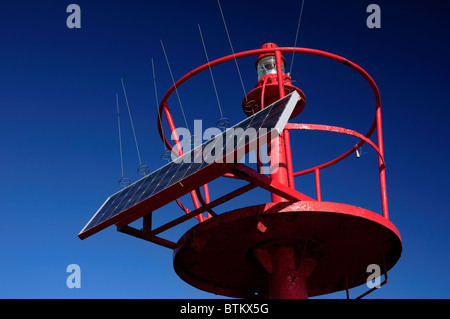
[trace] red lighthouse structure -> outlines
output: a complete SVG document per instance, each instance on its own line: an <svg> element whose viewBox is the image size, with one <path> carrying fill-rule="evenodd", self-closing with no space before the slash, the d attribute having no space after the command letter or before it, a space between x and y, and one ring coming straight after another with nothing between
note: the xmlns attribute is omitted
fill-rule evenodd
<svg viewBox="0 0 450 319"><path fill-rule="evenodd" d="M245 96L242 102L243 112L251 119L273 110L283 101L295 99L280 132L271 135L268 144L270 163L270 175L263 174L258 161L256 170L238 162L191 165L184 168L169 164L110 197L78 236L83 239L104 228L114 224L119 231L173 249L173 262L175 271L184 281L202 290L221 295L242 298L270 298L281 299L306 298L346 290L364 284L368 278L367 267L373 264L380 265L387 282L387 271L395 265L401 255L402 245L399 231L389 220L387 200L381 117L381 100L377 85L364 69L345 58L326 52L307 48L281 47L267 42L262 48L233 54L210 62L193 70L177 81L167 92L161 101L158 112L158 129L163 142L177 157L197 156L195 151L184 154L168 104L168 98L186 81L199 73L222 63L248 56L257 56L256 65L258 80L256 87ZM375 102L373 123L365 134L337 126L291 122L304 110L306 97L300 89L292 85L291 76L284 71L286 64L283 53L310 54L333 60L359 73L372 89ZM369 145L377 152L381 205L381 213L348 204L324 201L321 195L320 172L341 161L358 150L364 143ZM311 130L350 135L359 140L356 145L332 160L299 172L293 172L290 133L297 130ZM212 209L257 187L267 190L271 196L262 204L244 207L218 214ZM216 199L210 199L208 183L219 178L241 179L248 184ZM185 214L157 228L152 228L152 217L159 208L175 200ZM194 217L201 222L188 230L176 243L161 237L161 233ZM316 194L314 198L304 194L295 187L294 178L314 173ZM174 145L170 144L163 132L162 121L164 115L174 140ZM185 194L191 194L194 209L190 210L178 200ZM142 229L133 228L127 224L142 218ZM160 186L168 177L175 181ZM376 130L376 142L369 139Z"/></svg>

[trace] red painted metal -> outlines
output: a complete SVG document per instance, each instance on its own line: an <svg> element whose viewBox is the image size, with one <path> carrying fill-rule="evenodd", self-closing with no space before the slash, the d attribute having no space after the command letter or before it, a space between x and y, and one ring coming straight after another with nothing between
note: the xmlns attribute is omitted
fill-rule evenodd
<svg viewBox="0 0 450 319"><path fill-rule="evenodd" d="M269 279L268 290L268 297L272 299L304 299L308 298L307 283L308 278L311 274L315 267L316 260L308 255L308 242L304 240L282 239L278 239L261 244L253 249L253 253L264 268L268 274Z"/></svg>
<svg viewBox="0 0 450 319"><path fill-rule="evenodd" d="M169 240L155 236L150 236L143 231L132 227L127 225L118 225L117 228L118 231L139 238L159 245L170 249L175 249L176 245L175 243Z"/></svg>
<svg viewBox="0 0 450 319"><path fill-rule="evenodd" d="M321 193L320 182L319 169L316 167L314 171L315 173L316 192L317 201L321 202Z"/></svg>
<svg viewBox="0 0 450 319"><path fill-rule="evenodd" d="M176 128L169 110L166 103L164 106L164 109L168 122L175 145L177 149L175 152L175 156L179 156L183 155L183 151L180 142L176 129ZM192 190L191 195L194 205L196 209L200 207L200 204L196 194L194 190L193 192ZM186 212L188 211L181 203L177 198L177 202L180 207ZM205 219L204 218L201 214L195 217L201 222ZM160 130L160 134L162 133L161 128L159 128ZM171 150L174 152L173 147Z"/></svg>
<svg viewBox="0 0 450 319"><path fill-rule="evenodd" d="M281 98L285 96L285 91L283 85L283 79L281 53L280 51L275 51L276 64L277 68L277 75L279 94L279 98Z"/></svg>
<svg viewBox="0 0 450 319"><path fill-rule="evenodd" d="M305 48L280 47L270 43L259 49L237 53L211 61L193 70L178 80L165 94L158 109L158 130L164 144L177 156L183 153L173 120L168 105L168 100L172 93L190 78L210 68L235 59L257 55L256 63L267 56L275 56L276 74L265 74L242 101L244 113L249 116L294 90L301 96L290 119L300 114L305 105L305 95L300 89L292 86L290 74L283 74L282 63L287 63L281 53L312 54L339 62L359 73L371 86L375 99L375 114L373 123L366 134L335 126L314 124L287 124L284 131L270 143L269 151L271 167L279 166L269 177L261 173L261 165L258 155L257 171L240 163L211 165L193 175L181 189L177 184L164 191L156 205L149 201L139 207L131 207L127 215L113 221L120 231L174 250L174 267L179 276L188 283L200 289L231 297L304 298L344 290L361 285L367 281L366 267L372 263L383 263L385 267L385 282L387 270L393 267L401 255L402 246L399 232L388 219L388 212L381 118L381 101L378 87L366 71L356 64L340 56L323 51ZM382 215L351 205L322 201L320 177L322 170L337 163L352 154L366 142L378 153L378 167L380 182ZM360 139L354 146L333 160L299 172L293 172L290 130L317 130L350 135ZM272 203L246 207L220 214L214 213L213 208L257 187L270 191ZM186 214L152 230L151 211L175 198ZM250 183L211 202L207 183L221 176L245 180ZM203 222L187 231L176 244L157 235L194 217ZM316 200L295 189L294 177L308 174L315 173ZM191 192L195 208L191 212L178 201L178 196ZM161 119L164 112L174 141L173 147L164 135ZM142 231L129 227L128 223L143 216ZM377 142L373 142L370 138L376 129ZM204 185L205 199L198 188ZM204 212L208 212L207 218L202 217Z"/></svg>
<svg viewBox="0 0 450 319"><path fill-rule="evenodd" d="M202 206L206 206L207 204L207 203L203 197L201 193L199 188L198 187L195 191ZM217 216L217 214L211 209L207 209L207 218L211 218L213 216ZM200 215L199 215L197 216L202 216Z"/></svg>
<svg viewBox="0 0 450 319"><path fill-rule="evenodd" d="M232 199L245 193L257 187L255 184L250 183L213 201L208 204L201 207L191 212L161 226L149 232L149 236L153 236L165 231L186 221L206 211L207 209L212 208Z"/></svg>
<svg viewBox="0 0 450 319"><path fill-rule="evenodd" d="M295 189L294 175L293 172L292 156L291 151L290 135L289 130L285 129L283 133L284 135L285 148L286 160L287 172L289 188Z"/></svg>
<svg viewBox="0 0 450 319"><path fill-rule="evenodd" d="M234 175L241 177L241 178L251 182L260 187L267 190L272 193L283 199L282 201L300 201L305 200L312 201L315 200L297 191L290 188L285 184L274 178L261 174L245 165L238 163L235 167L233 171Z"/></svg>
<svg viewBox="0 0 450 319"><path fill-rule="evenodd" d="M287 130L313 130L326 131L349 135L355 136L362 140L361 142L354 146L348 155L347 152L331 161L303 171L302 172L294 173L295 177L309 173L316 168L322 169L330 166L335 164L354 152L358 148L362 145L362 142L368 143L378 154L381 161L381 165L380 168L384 166L384 159L381 151L370 139L363 135L359 133L352 130L334 126L329 125L311 124L304 124L288 123L285 128Z"/></svg>
<svg viewBox="0 0 450 319"><path fill-rule="evenodd" d="M142 230L143 234L147 234L151 231L152 227L152 212L149 213L143 216L143 225Z"/></svg>
<svg viewBox="0 0 450 319"><path fill-rule="evenodd" d="M167 105L167 103L165 103L163 107L164 111L166 115L167 119L170 129L172 135L172 139L174 140L176 148L178 149L174 150L173 151L173 146L169 148L174 152L176 156L180 156L184 153L183 152L176 129L173 119ZM162 135L162 127L158 125L158 128L161 136L166 136Z"/></svg>
<svg viewBox="0 0 450 319"><path fill-rule="evenodd" d="M315 167L310 168L293 174L295 176L299 176L307 174L313 172L317 169L322 169L330 166L337 163L347 157L353 153L364 143L368 143L371 147L375 149L379 156L379 165L378 165L380 180L381 190L382 198L381 196L382 204L382 213L385 218L388 218L387 201L386 191L385 170L385 166L384 157L382 152L368 137L349 129L342 128L334 126L327 125L309 124L295 124L289 123L285 126L287 130L295 129L302 130L316 130L333 132L343 134L351 135L357 137L361 139L354 147L340 156L326 163L321 164Z"/></svg>
<svg viewBox="0 0 450 319"><path fill-rule="evenodd" d="M256 68L259 61L264 58L269 56L273 56L274 54L272 50L271 52L263 53L260 54L256 60L255 64L255 68ZM278 48L278 45L274 43L265 43L267 44L263 44L261 48L264 49L274 49ZM282 55L281 58L283 60L284 64L286 64L286 60Z"/></svg>
<svg viewBox="0 0 450 319"><path fill-rule="evenodd" d="M250 116L266 106L276 102L279 98L279 91L277 75L275 74L269 74L262 77L257 83L254 89L249 92L242 100L242 109L247 116ZM302 98L297 104L290 118L292 119L301 113L305 105L305 95L299 88L295 87L290 83L291 79L289 75L286 74L282 76L284 90L286 95L296 90Z"/></svg>
<svg viewBox="0 0 450 319"><path fill-rule="evenodd" d="M264 109L265 105L266 88L267 83L270 78L270 76L264 76L262 79L263 83L262 84L261 92L260 103L261 106L259 107L262 109ZM246 100L248 100L248 94L246 97ZM252 112L254 111L253 109ZM258 89L258 86L257 87Z"/></svg>
<svg viewBox="0 0 450 319"><path fill-rule="evenodd" d="M367 283L367 264L382 264L385 259L387 270L391 269L400 257L402 248L400 235L396 227L381 215L356 206L329 202L307 201L300 201L293 203L281 202L245 207L221 214L195 226L185 233L178 242L174 252L174 269L183 280L197 288L213 293L238 298L293 298L310 297L345 290L347 284L349 289ZM276 246L288 248L276 252Z"/></svg>
<svg viewBox="0 0 450 319"><path fill-rule="evenodd" d="M178 183L171 186L146 199L97 225L78 235L80 239L86 238L112 225L117 224L122 226L126 225L169 203L182 196L191 192L195 192L196 188L200 187L206 183L211 181L234 169L234 164L222 163L218 163L214 162L184 179L183 178L182 184Z"/></svg>
<svg viewBox="0 0 450 319"><path fill-rule="evenodd" d="M202 203L202 205L209 204L210 202L209 188L208 184L207 184L203 185L203 186L205 197L205 204ZM208 213L207 218L211 218L212 217L208 211Z"/></svg>
<svg viewBox="0 0 450 319"><path fill-rule="evenodd" d="M201 66L191 71L176 82L165 94L160 104L158 118L162 118L162 111L168 108L167 101L173 92L189 79L203 71L215 66L232 60L254 55L283 53L285 52L299 54L308 54L315 55L334 60L343 64L357 71L370 85L374 94L376 109L375 119L365 137L369 138L377 128L377 143L382 157L383 157L381 117L381 100L379 91L377 86L368 73L361 67L349 60L338 55L319 50L305 48L283 47L269 48L255 49L229 55L215 60ZM385 167L380 165L380 183L381 197L383 216L388 217L388 211L386 190ZM172 146L162 132L162 122L158 121L157 125L161 137L168 148L172 150ZM341 160L356 151L356 149L366 142L361 140L357 145L342 155ZM306 174L306 172L301 172L293 174L296 176ZM308 172L314 172L313 168ZM383 160L379 158L380 163Z"/></svg>
<svg viewBox="0 0 450 319"><path fill-rule="evenodd" d="M287 164L285 148L284 133L271 141L270 154L269 152L271 166L277 166L271 173L272 180L276 181L284 185L288 185L288 179ZM283 80L281 54L279 51L275 51L276 66L277 72L278 88L279 92L278 97L280 99L285 96L285 93L283 85ZM275 193L272 193L272 202L277 202L286 201L286 199L280 196Z"/></svg>

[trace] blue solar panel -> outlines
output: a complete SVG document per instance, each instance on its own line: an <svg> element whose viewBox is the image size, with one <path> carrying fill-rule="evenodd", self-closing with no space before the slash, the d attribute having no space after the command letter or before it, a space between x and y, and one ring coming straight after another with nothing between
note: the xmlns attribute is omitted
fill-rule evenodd
<svg viewBox="0 0 450 319"><path fill-rule="evenodd" d="M157 200L157 195L168 188L178 183L183 187L183 180L214 163L229 163L230 159L237 163L240 158L235 158L236 150L242 150L241 156L249 151L248 145L257 141L270 133L272 138L276 136L282 132L299 98L298 92L294 92L281 99L230 128L206 142L176 159L109 197L80 233L79 237L83 239L102 229L120 221L124 212L137 205L142 203L151 199ZM133 212L135 220L145 215ZM211 175L214 179L219 177ZM248 134L249 130L254 133ZM190 192L187 188L185 193Z"/></svg>

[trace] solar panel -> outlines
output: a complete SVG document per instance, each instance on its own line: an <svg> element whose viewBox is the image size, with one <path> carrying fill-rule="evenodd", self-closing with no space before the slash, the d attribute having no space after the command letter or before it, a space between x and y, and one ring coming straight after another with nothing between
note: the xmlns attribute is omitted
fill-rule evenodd
<svg viewBox="0 0 450 319"><path fill-rule="evenodd" d="M258 142L264 137L274 138L282 132L299 98L298 92L293 92L260 111L249 117L206 142L109 197L82 230L78 236L83 239L107 227L117 223L123 223L127 224L170 202L194 189L219 177L232 169L232 164L236 162Z"/></svg>

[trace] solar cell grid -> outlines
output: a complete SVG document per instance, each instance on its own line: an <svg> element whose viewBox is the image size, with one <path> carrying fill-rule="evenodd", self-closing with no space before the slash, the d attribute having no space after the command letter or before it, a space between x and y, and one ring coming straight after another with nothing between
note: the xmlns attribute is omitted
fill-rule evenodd
<svg viewBox="0 0 450 319"><path fill-rule="evenodd" d="M294 92L281 99L230 128L206 142L176 159L109 197L80 233L79 236L91 229L95 227L100 230L113 224L112 218L141 202L155 196L163 190L177 183L181 182L187 177L210 165L213 160L219 160L234 154L236 150L243 147L251 142L255 142L264 135L274 130L280 135L299 98L298 92ZM254 129L257 134L244 134L249 129ZM209 151L213 148L219 153L213 154Z"/></svg>

